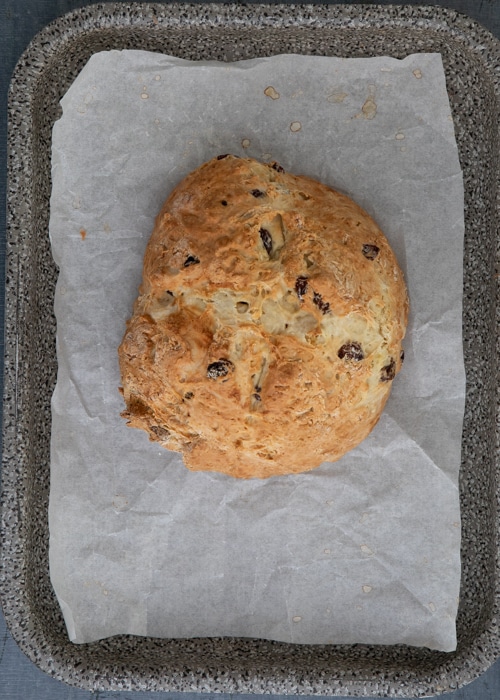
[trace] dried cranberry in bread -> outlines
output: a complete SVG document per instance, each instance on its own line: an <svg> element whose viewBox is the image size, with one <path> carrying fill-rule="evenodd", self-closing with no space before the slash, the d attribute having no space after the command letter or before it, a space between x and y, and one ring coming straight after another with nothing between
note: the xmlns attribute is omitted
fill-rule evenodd
<svg viewBox="0 0 500 700"><path fill-rule="evenodd" d="M311 470L324 461L335 461L361 442L377 423L403 359L402 346L407 321L408 301L403 275L386 238L373 220L353 200L310 178L285 173L279 165L225 155L209 161L187 176L172 192L158 216L145 253L142 286L118 353L128 425L147 431L151 439L169 449L181 452L188 469L223 472L240 478L267 477Z"/></svg>

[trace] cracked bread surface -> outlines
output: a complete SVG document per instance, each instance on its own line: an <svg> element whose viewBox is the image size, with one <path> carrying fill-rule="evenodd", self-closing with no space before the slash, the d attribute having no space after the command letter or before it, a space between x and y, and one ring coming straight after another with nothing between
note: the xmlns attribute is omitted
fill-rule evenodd
<svg viewBox="0 0 500 700"><path fill-rule="evenodd" d="M142 285L118 352L126 410L122 414L129 426L142 429L165 448L180 452L188 469L222 472L240 478L263 478L311 470L326 461L335 461L361 442L377 423L403 360L402 342L407 324L408 300L404 278L390 245L376 223L352 199L310 178L287 173L276 163L263 164L253 159L224 155L209 161L187 176L170 194L158 216L144 256Z"/></svg>

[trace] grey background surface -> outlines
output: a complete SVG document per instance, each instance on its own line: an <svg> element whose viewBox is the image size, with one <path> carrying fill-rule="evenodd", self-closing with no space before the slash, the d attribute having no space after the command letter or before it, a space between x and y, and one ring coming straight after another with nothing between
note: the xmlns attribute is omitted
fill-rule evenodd
<svg viewBox="0 0 500 700"><path fill-rule="evenodd" d="M8 84L15 65L22 52L36 33L48 23L64 13L92 3L81 0L0 0L0 97L1 101L0 124L0 352L3 353L5 237L6 163L6 108ZM0 611L0 700L105 700L167 700L192 700L199 697L199 693L105 692L91 692L70 687L49 677L30 662L18 648L9 633ZM400 4L421 4L434 5L453 9L468 15L482 24L500 39L500 0L437 0L428 3L410 2ZM439 696L443 700L500 700L500 659L482 676L465 688ZM231 697L237 700L256 696L234 695L221 695L221 700ZM380 0L376 3L365 0L365 4L398 4Z"/></svg>

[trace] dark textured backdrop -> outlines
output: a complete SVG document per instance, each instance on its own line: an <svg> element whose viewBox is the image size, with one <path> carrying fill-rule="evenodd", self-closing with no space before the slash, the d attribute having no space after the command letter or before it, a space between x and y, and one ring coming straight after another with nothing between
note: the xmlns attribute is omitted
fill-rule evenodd
<svg viewBox="0 0 500 700"><path fill-rule="evenodd" d="M8 84L16 62L35 34L48 23L64 13L92 3L84 0L0 0L0 98L1 102L0 123L0 352L3 357L3 328L5 245L6 154L6 108ZM0 610L0 700L194 700L201 697L196 693L106 692L91 692L72 688L45 675L22 654L8 632L3 616ZM434 5L453 9L468 15L482 24L500 39L500 0L437 0L426 2L402 2L383 0L376 2L365 0L365 4L395 4ZM481 677L462 690L438 696L443 700L500 700L500 660ZM251 699L257 696L218 695L213 697L222 700L236 700Z"/></svg>

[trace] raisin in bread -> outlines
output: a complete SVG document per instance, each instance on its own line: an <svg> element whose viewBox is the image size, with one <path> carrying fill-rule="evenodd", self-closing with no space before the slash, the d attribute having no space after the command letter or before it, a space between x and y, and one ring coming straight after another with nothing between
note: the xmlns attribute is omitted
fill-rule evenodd
<svg viewBox="0 0 500 700"><path fill-rule="evenodd" d="M285 173L277 163L263 164L252 159L226 155L212 159L187 176L170 195L159 214L145 253L142 286L118 353L126 408L122 415L132 427L141 428L165 448L181 452L188 469L220 471L239 478L262 477L309 471L325 461L335 461L362 441L377 423L403 360L402 342L407 322L408 298L402 273L386 238L373 220L353 200L309 178Z"/></svg>

